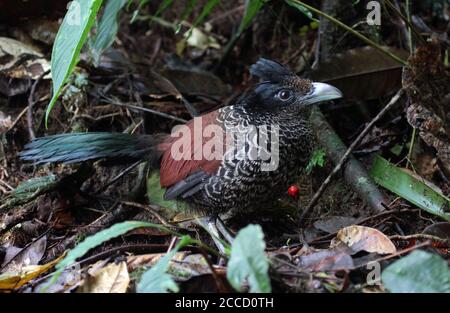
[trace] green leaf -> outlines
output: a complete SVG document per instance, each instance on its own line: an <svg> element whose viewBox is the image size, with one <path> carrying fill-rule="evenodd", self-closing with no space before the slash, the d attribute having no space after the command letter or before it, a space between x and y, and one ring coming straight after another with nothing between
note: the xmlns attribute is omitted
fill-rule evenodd
<svg viewBox="0 0 450 313"><path fill-rule="evenodd" d="M269 263L264 251L265 249L265 243L263 239L264 235L259 225L248 225L248 226L239 231L232 245L230 259L228 263L227 278L230 283L236 290L240 290L245 280L248 279L250 287L250 292L271 292L270 280L268 275Z"/></svg>
<svg viewBox="0 0 450 313"><path fill-rule="evenodd" d="M102 0L79 0L77 1L72 1L56 36L51 58L51 67L53 86L53 95L46 112L45 119L45 124L47 125L49 114L54 106L68 77L73 70L78 61L80 52L86 40L88 34L93 24L98 11L102 3Z"/></svg>
<svg viewBox="0 0 450 313"><path fill-rule="evenodd" d="M130 24L134 23L134 22L138 16L140 11L141 10L143 6L147 5L150 0L140 0L138 6L138 7L133 13L130 22ZM131 0L129 0L129 2L127 6L127 9L129 9L133 1Z"/></svg>
<svg viewBox="0 0 450 313"><path fill-rule="evenodd" d="M430 213L438 216L450 222L450 213L446 212L450 205L450 200L446 197L423 182L424 180L411 175L402 169L397 167L381 157L377 156L371 169L370 174L374 181L380 185L408 201Z"/></svg>
<svg viewBox="0 0 450 313"><path fill-rule="evenodd" d="M312 13L309 9L302 5L293 1L289 0L285 0L286 3L291 6L297 9L306 16L310 19L314 21L318 22L320 21L314 18Z"/></svg>
<svg viewBox="0 0 450 313"><path fill-rule="evenodd" d="M306 168L306 173L309 175L314 167L318 166L323 167L323 166L325 162L325 151L322 149L318 150L315 150Z"/></svg>
<svg viewBox="0 0 450 313"><path fill-rule="evenodd" d="M170 275L166 273L169 267L169 262L180 249L185 246L191 243L192 239L188 236L184 236L178 244L168 253L163 257L150 269L143 274L140 281L137 286L136 291L139 293L165 293L169 291L176 292L180 291L177 285Z"/></svg>
<svg viewBox="0 0 450 313"><path fill-rule="evenodd" d="M81 257L87 253L91 249L98 246L103 243L113 238L117 237L126 233L131 230L138 228L145 227L151 227L159 229L170 232L166 227L156 224L146 222L132 221L125 221L127 222L118 223L114 225L107 229L101 231L92 236L88 237L71 250L68 253L64 259L56 265L56 270L61 270L75 262L77 258Z"/></svg>
<svg viewBox="0 0 450 313"><path fill-rule="evenodd" d="M382 280L383 284L390 292L405 293L435 293L440 292L450 293L450 270L445 260L438 255L423 251L417 250L395 262L386 268L382 273Z"/></svg>
<svg viewBox="0 0 450 313"><path fill-rule="evenodd" d="M185 7L181 15L180 21L177 24L176 28L175 33L179 33L179 32L181 29L182 25L182 21L185 21L192 12L198 1L199 0L189 0L189 2Z"/></svg>
<svg viewBox="0 0 450 313"><path fill-rule="evenodd" d="M249 0L246 5L243 19L241 21L238 32L239 35L250 26L251 23L253 19L256 15L261 9L267 1L268 0Z"/></svg>
<svg viewBox="0 0 450 313"><path fill-rule="evenodd" d="M118 19L119 13L124 6L128 0L108 0L108 2L106 3L104 11L97 28L95 37L90 42L89 46L89 50L93 59L95 66L98 66L100 58L104 51L110 47L113 43L118 31Z"/></svg>
<svg viewBox="0 0 450 313"><path fill-rule="evenodd" d="M154 16L155 17L159 16L160 14L173 4L174 0L163 0L160 4Z"/></svg>
<svg viewBox="0 0 450 313"><path fill-rule="evenodd" d="M14 196L21 196L34 193L37 191L51 187L55 186L56 181L57 183L56 176L52 174L51 175L32 178L24 182L20 183L18 187L12 191L11 195Z"/></svg>
<svg viewBox="0 0 450 313"><path fill-rule="evenodd" d="M185 34L185 38L177 44L177 54L181 54L184 49L185 49L187 41L191 36L193 32L193 31L204 19L220 1L221 0L208 0L208 2L204 6L200 14L195 20L188 32ZM178 24L175 28L175 33L179 32L180 28L182 28Z"/></svg>
<svg viewBox="0 0 450 313"><path fill-rule="evenodd" d="M205 17L209 15L209 14L212 10L220 1L221 0L208 0L207 4L204 6L200 14L194 22L192 28L196 27L203 21Z"/></svg>
<svg viewBox="0 0 450 313"><path fill-rule="evenodd" d="M150 203L158 205L165 208L171 209L175 211L179 211L188 210L188 206L185 203L173 200L164 200L165 189L161 188L160 181L160 176L158 171L152 171L149 175L147 181L147 196Z"/></svg>

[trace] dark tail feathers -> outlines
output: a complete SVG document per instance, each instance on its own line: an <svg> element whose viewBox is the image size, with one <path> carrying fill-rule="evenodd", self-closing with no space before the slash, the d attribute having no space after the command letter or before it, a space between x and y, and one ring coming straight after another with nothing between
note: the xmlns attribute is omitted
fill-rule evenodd
<svg viewBox="0 0 450 313"><path fill-rule="evenodd" d="M147 135L134 135L119 133L93 132L89 133L74 133L57 135L37 138L25 146L25 150L20 153L20 157L25 160L35 161L38 164L58 162L61 163L74 163L89 160L105 158L114 162L132 162L143 159L155 159L159 157L160 153L157 149L158 140L155 137Z"/></svg>

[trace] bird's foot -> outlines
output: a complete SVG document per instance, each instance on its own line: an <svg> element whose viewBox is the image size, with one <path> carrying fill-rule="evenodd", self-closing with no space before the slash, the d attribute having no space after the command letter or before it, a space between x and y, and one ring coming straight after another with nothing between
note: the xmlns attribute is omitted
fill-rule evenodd
<svg viewBox="0 0 450 313"><path fill-rule="evenodd" d="M208 217L198 218L198 224L204 228L211 236L216 246L221 253L225 255L227 254L227 245L231 245L234 239L232 235L228 231L222 220L217 216L206 216Z"/></svg>

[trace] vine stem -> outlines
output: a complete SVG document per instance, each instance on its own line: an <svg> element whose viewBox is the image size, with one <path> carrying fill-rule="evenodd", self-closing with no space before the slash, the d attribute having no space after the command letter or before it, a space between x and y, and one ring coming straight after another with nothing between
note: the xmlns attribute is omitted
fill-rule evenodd
<svg viewBox="0 0 450 313"><path fill-rule="evenodd" d="M394 54L384 49L379 45L367 37L356 31L347 25L341 22L335 18L299 0L291 0L291 1L303 6L309 10L329 20L333 23L344 29L360 39L378 50L382 53L386 55L400 63L405 66L409 66L407 62Z"/></svg>

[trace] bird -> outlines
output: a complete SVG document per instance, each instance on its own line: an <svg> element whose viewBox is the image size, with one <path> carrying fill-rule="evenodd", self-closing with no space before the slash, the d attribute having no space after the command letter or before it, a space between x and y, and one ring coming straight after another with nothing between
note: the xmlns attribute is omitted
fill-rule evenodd
<svg viewBox="0 0 450 313"><path fill-rule="evenodd" d="M74 163L102 159L120 163L127 162L148 161L152 168L159 170L161 187L165 189L164 199L184 201L194 211L212 215L232 212L236 214L254 211L274 203L300 175L310 159L314 146L314 136L308 119L312 104L342 98L342 93L331 85L300 78L285 65L269 59L261 58L250 67L250 74L261 79L247 91L241 94L232 104L194 118L183 125L179 125L171 134L136 134L93 132L61 134L37 138L26 144L20 156L23 160L32 161L36 164L57 163ZM269 144L261 144L264 140Z"/></svg>

